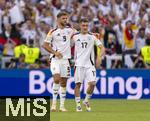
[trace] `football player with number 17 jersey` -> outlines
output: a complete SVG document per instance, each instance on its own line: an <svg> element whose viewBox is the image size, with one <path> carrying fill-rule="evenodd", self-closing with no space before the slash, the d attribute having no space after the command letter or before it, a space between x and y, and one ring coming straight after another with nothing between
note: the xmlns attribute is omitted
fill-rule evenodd
<svg viewBox="0 0 150 121"><path fill-rule="evenodd" d="M94 88L96 84L96 70L94 64L95 63L94 58L94 45L96 44L101 50L101 55L105 54L104 53L104 48L101 42L96 36L91 33L88 32L88 20L86 19L81 19L80 24L80 32L77 33L73 35L71 39L72 39L72 43L74 43L75 47L75 70L74 74L76 86L75 87L75 95L76 107L76 111L78 112L82 111L81 105L80 102L80 88L83 81L84 80L88 81L88 86L85 99L83 102L84 106L85 106L87 111L91 111L91 108L89 104L89 99L91 96L93 92Z"/></svg>

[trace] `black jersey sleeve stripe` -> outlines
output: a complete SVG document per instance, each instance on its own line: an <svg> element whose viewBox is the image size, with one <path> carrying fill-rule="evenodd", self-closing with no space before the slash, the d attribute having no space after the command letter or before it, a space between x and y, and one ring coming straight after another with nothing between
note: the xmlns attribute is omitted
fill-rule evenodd
<svg viewBox="0 0 150 121"><path fill-rule="evenodd" d="M89 32L88 33L88 34L93 35L93 33Z"/></svg>
<svg viewBox="0 0 150 121"><path fill-rule="evenodd" d="M80 34L80 32L78 32L74 34L71 36L71 39L76 35Z"/></svg>
<svg viewBox="0 0 150 121"><path fill-rule="evenodd" d="M58 29L56 28L52 30L51 33L52 33Z"/></svg>

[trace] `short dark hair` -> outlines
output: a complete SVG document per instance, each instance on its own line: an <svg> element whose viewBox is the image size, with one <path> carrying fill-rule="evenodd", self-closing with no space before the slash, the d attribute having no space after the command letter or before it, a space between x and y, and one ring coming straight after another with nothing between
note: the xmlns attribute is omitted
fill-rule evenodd
<svg viewBox="0 0 150 121"><path fill-rule="evenodd" d="M146 44L149 45L150 45L150 38L147 38L146 40Z"/></svg>
<svg viewBox="0 0 150 121"><path fill-rule="evenodd" d="M61 16L68 15L68 11L64 10L60 11L57 15L57 18L60 18Z"/></svg>
<svg viewBox="0 0 150 121"><path fill-rule="evenodd" d="M81 18L83 19L80 19L79 23L85 22L85 23L90 21L86 18Z"/></svg>

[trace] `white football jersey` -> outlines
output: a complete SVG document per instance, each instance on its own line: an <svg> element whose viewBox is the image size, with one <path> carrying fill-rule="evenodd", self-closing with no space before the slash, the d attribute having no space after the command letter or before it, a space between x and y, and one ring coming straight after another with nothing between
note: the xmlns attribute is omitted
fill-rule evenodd
<svg viewBox="0 0 150 121"><path fill-rule="evenodd" d="M52 45L53 50L60 52L63 56L63 59L67 59L71 58L71 44L70 46L71 42L70 44L71 37L74 33L75 31L76 30L70 27L65 27L64 29L58 28L52 30L48 33L46 38L45 41L46 42L47 42Z"/></svg>
<svg viewBox="0 0 150 121"><path fill-rule="evenodd" d="M101 41L94 35L90 33L85 34L77 33L72 36L72 40L75 45L75 66L86 67L90 67L95 65L94 52L94 45L96 44L97 46L102 45Z"/></svg>

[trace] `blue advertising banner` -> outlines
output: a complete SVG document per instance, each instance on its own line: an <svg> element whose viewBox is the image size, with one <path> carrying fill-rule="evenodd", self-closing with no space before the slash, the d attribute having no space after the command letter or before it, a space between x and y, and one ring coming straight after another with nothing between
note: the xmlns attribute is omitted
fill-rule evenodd
<svg viewBox="0 0 150 121"><path fill-rule="evenodd" d="M124 69L126 70L120 69L122 70L97 70L97 82L96 87L94 91L93 98L99 98L130 99L150 99L150 70L130 70ZM0 70L0 96L48 96L52 97L52 89L53 79L51 74L49 70ZM74 98L74 89L75 85L73 76L68 79L67 86L67 98ZM85 81L81 89L81 97L83 98L85 95L87 87L87 82ZM72 73L73 75L73 71L72 69Z"/></svg>

